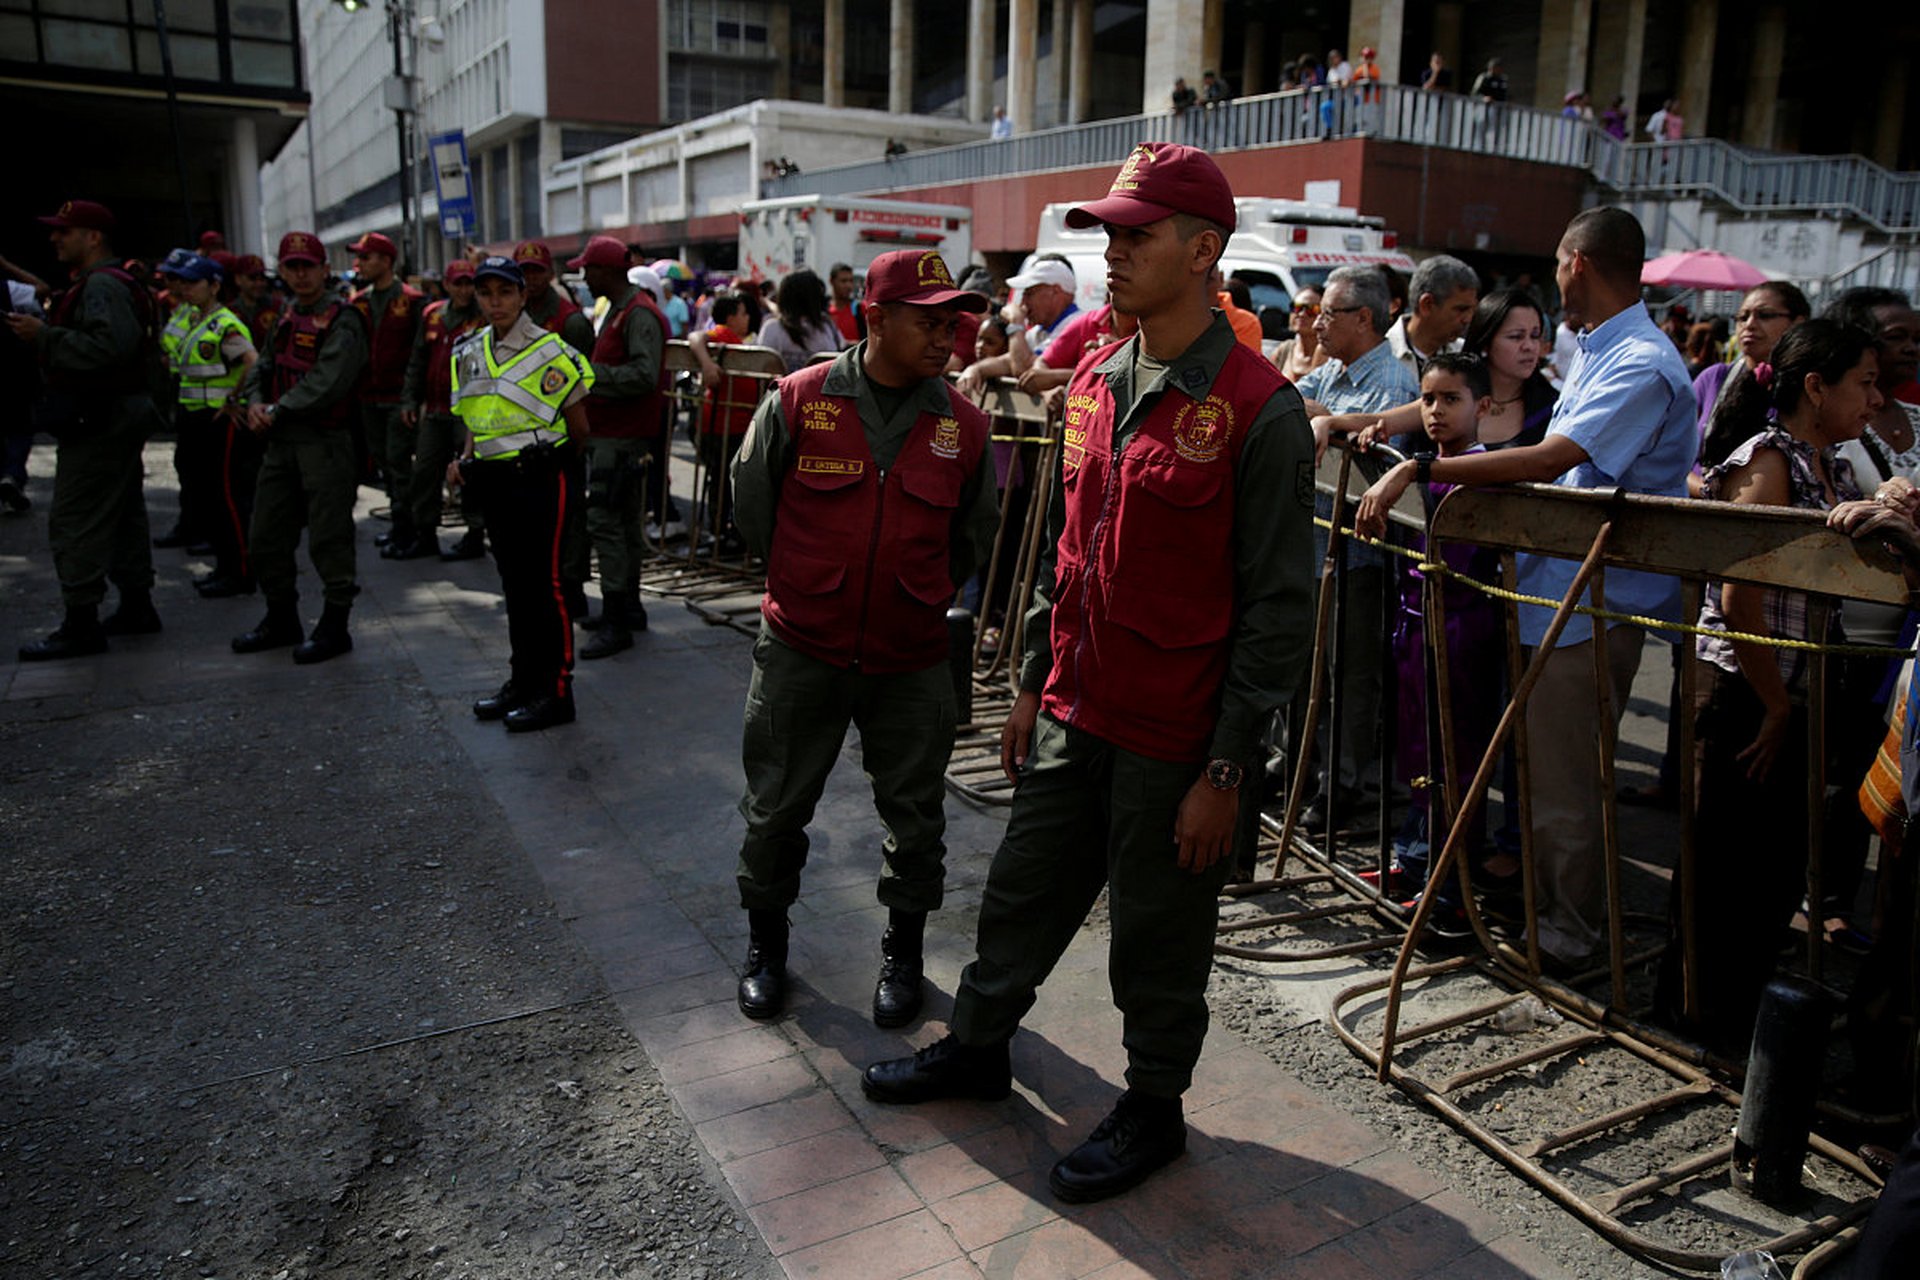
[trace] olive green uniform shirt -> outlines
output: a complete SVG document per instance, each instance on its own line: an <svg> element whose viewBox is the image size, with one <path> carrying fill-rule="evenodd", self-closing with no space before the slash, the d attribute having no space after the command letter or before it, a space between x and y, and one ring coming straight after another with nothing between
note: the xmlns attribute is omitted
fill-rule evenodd
<svg viewBox="0 0 1920 1280"><path fill-rule="evenodd" d="M1233 540L1235 564L1235 621L1221 706L1212 741L1210 757L1242 762L1252 759L1269 716L1287 701L1311 654L1313 621L1313 444L1311 430L1300 394L1288 383L1275 392L1250 422L1235 473ZM1138 334L1107 358L1096 370L1106 380L1117 418L1111 435L1114 462L1163 396L1180 395L1204 401L1237 340L1227 319L1216 309L1212 326L1135 397ZM1022 691L1041 692L1053 668L1050 627L1057 544L1064 525L1064 494L1056 476L1032 603L1027 616L1020 684Z"/></svg>
<svg viewBox="0 0 1920 1280"><path fill-rule="evenodd" d="M752 553L767 556L774 537L779 493L794 459L793 441L776 393L762 400L732 466L735 523ZM864 371L865 340L837 356L820 390L826 395L855 397L862 426L875 466L882 474L893 464L921 412L951 417L955 412L950 388L942 379L926 378L902 396L894 413L884 416ZM962 490L950 545L950 577L957 584L967 581L989 552L998 523L998 505L988 444L984 445L978 462Z"/></svg>
<svg viewBox="0 0 1920 1280"><path fill-rule="evenodd" d="M314 419L354 391L369 358L369 341L365 320L354 307L343 303L320 341L315 366L277 402L276 416L279 422L298 423ZM243 404L268 403L266 389L273 385L274 345L270 339L241 384L238 400ZM325 295L313 305L293 303L292 311L307 316L333 305L336 299Z"/></svg>

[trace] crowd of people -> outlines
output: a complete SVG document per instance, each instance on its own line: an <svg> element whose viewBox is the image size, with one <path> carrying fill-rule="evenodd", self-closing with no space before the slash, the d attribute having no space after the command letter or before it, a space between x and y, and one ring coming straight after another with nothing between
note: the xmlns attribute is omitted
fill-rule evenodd
<svg viewBox="0 0 1920 1280"><path fill-rule="evenodd" d="M1573 219L1555 254L1558 315L1528 287L1486 289L1470 264L1435 254L1405 280L1377 267L1343 267L1291 298L1291 336L1275 345L1217 262L1235 221L1231 189L1203 150L1143 143L1104 197L1067 216L1108 234L1109 302L1084 310L1071 262L1043 254L1006 282L914 250L787 276L767 292L726 282L677 296L673 265L596 236L573 259L593 306L562 288L544 242L453 262L428 292L398 278L398 247L377 232L355 241L353 288L342 287L317 236L285 235L270 290L264 263L208 240L147 269L115 255L112 212L75 200L44 220L71 281L56 291L13 266L10 358L40 379L33 424L57 441L49 533L66 615L22 660L80 658L162 625L151 596L156 546L211 554L203 596L264 595L266 615L231 646L318 664L352 650L358 489L378 485L390 507L382 554L395 562L495 554L509 618L511 672L472 712L524 732L571 721L575 627L594 632L579 658L611 657L646 627L639 564L678 514L666 481L673 410L665 343L685 335L707 399L691 420L707 481L699 506L719 551L763 560L768 584L743 728L746 836L736 872L751 939L737 998L748 1017L778 1016L812 810L850 725L860 728L885 840L879 899L890 908L872 1014L885 1027L920 1015L925 919L943 900L942 785L955 720L944 614L958 596L1004 627L1010 598L981 599L997 508L1033 482L1034 452L991 440L976 396L995 378L1055 401L1063 441L1001 759L1016 795L946 1039L866 1072L866 1092L887 1103L1005 1095L1008 1039L1102 886L1112 895L1114 995L1127 1021L1128 1088L1109 1118L1052 1175L1062 1199L1095 1199L1127 1189L1184 1149L1180 1104L1207 1025L1204 991L1220 886L1247 865L1256 810L1305 754L1312 824L1355 833L1398 793L1397 889L1434 895L1436 932L1465 934L1461 883L1426 875L1446 820L1434 783L1479 761L1507 695L1504 627L1493 603L1455 579L1495 576L1484 551L1449 545L1441 568L1454 713L1436 741L1421 573L1363 543L1349 547L1339 740L1287 741L1285 709L1314 657L1310 603L1328 546L1305 475L1333 435L1392 445L1407 459L1373 474L1353 530L1380 538L1402 493L1523 482L1808 509L1920 566L1920 316L1898 291L1854 288L1815 308L1787 281L1750 289L1720 347L1709 322L1656 325L1641 295L1645 235L1631 214L1599 207ZM1886 809L1862 812L1852 798L1886 739L1910 766L1916 730L1898 660L1860 656L1836 663L1828 703L1828 903L1806 903L1806 654L1752 638L1913 644L1911 618L1863 606L1818 636L1806 598L1731 582L1710 584L1685 661L1698 663L1698 754L1694 810L1701 872L1723 891L1672 928L1696 938L1698 1004L1683 1003L1676 946L1661 977L1662 1015L1716 1044L1739 1044L1797 910L1832 942L1868 948L1871 1000L1854 1026L1876 1088L1894 1090L1910 1040L1913 871L1899 811L1920 786L1898 770ZM1579 617L1548 641L1548 608L1522 605L1520 643L1552 646L1526 709L1538 951L1549 975L1571 978L1603 963L1608 933L1596 747L1609 751L1653 621L1682 622L1676 579L1615 569L1606 626ZM1468 833L1467 884L1490 903L1519 893L1518 794L1509 771L1503 818ZM141 450L163 423L175 435L181 522L157 539L147 529ZM1570 561L1521 553L1518 589L1554 601L1574 580ZM773 351L787 370L767 395L723 367L728 346ZM10 433L0 504L25 510L30 431ZM324 605L310 630L299 611L294 554L303 530ZM1884 842L1877 926L1852 918L1875 833ZM437 539L451 490L468 526L452 548ZM1380 717L1398 722L1397 758L1371 758ZM596 562L604 607L589 617L583 585ZM1612 682L1611 723L1593 698L1597 670ZM1397 705L1380 705L1391 664Z"/></svg>

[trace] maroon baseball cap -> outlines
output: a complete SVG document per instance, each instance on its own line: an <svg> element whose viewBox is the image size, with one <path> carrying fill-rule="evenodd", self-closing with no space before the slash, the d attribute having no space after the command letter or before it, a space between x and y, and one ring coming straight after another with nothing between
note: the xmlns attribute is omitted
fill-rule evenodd
<svg viewBox="0 0 1920 1280"><path fill-rule="evenodd" d="M375 253L383 254L394 260L398 260L399 254L397 247L392 239L382 233L370 232L365 234L358 240L348 246L350 252L358 254Z"/></svg>
<svg viewBox="0 0 1920 1280"><path fill-rule="evenodd" d="M54 227L89 229L110 233L115 227L115 218L107 207L96 202L81 200L68 200L54 214L40 217L39 222Z"/></svg>
<svg viewBox="0 0 1920 1280"><path fill-rule="evenodd" d="M1070 228L1085 229L1105 223L1125 227L1143 227L1179 212L1200 217L1232 230L1238 223L1232 190L1221 170L1207 153L1195 147L1166 143L1140 143L1117 174L1107 197L1069 210L1064 221Z"/></svg>
<svg viewBox="0 0 1920 1280"><path fill-rule="evenodd" d="M591 266L627 267L628 253L625 243L610 236L594 236L587 242L579 256L569 260L568 266L575 269Z"/></svg>
<svg viewBox="0 0 1920 1280"><path fill-rule="evenodd" d="M551 248L543 240L531 239L520 242L515 248L512 255L513 259L524 267L530 265L544 268L549 271L553 271L554 259ZM624 247L622 260L624 264Z"/></svg>
<svg viewBox="0 0 1920 1280"><path fill-rule="evenodd" d="M223 234L216 230L208 230L201 233L198 240L201 252L210 256L213 250L224 248L225 242Z"/></svg>
<svg viewBox="0 0 1920 1280"><path fill-rule="evenodd" d="M900 302L922 306L937 306L952 303L966 311L985 312L989 301L979 293L958 289L940 253L930 250L899 250L878 255L866 270L864 300L874 304Z"/></svg>
<svg viewBox="0 0 1920 1280"><path fill-rule="evenodd" d="M308 232L294 231L284 234L279 245L277 258L280 263L306 263L316 265L325 265L326 255L323 243L317 236Z"/></svg>
<svg viewBox="0 0 1920 1280"><path fill-rule="evenodd" d="M237 256L233 264L232 271L233 276L248 275L265 275L265 265L263 261L258 255L250 254Z"/></svg>
<svg viewBox="0 0 1920 1280"><path fill-rule="evenodd" d="M443 274L443 280L450 283L458 279L472 280L475 275L475 268L473 263L465 258L457 258L448 263Z"/></svg>

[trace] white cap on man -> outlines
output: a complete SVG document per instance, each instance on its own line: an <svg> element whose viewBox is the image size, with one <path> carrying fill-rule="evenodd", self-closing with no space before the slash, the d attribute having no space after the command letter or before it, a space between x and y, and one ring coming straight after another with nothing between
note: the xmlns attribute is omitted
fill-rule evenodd
<svg viewBox="0 0 1920 1280"><path fill-rule="evenodd" d="M1024 272L1008 278L1006 284L1013 289L1026 289L1043 285L1056 286L1071 295L1076 291L1077 283L1072 268L1066 263L1051 258L1032 263Z"/></svg>

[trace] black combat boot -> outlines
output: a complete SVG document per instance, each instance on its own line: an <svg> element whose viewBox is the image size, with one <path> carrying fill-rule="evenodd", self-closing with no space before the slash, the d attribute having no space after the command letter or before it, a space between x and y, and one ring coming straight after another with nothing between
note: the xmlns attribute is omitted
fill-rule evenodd
<svg viewBox="0 0 1920 1280"><path fill-rule="evenodd" d="M302 644L305 638L305 631L300 619L296 601L288 600L281 602L269 601L265 617L252 630L232 639L231 646L234 652L243 654Z"/></svg>
<svg viewBox="0 0 1920 1280"><path fill-rule="evenodd" d="M102 653L108 649L107 636L97 616L97 607L90 605L68 607L61 625L42 639L21 646L18 652L20 662L41 661Z"/></svg>
<svg viewBox="0 0 1920 1280"><path fill-rule="evenodd" d="M120 593L120 604L114 612L101 621L101 629L107 636L125 636L155 634L162 630L162 622L147 591L123 589Z"/></svg>
<svg viewBox="0 0 1920 1280"><path fill-rule="evenodd" d="M926 913L891 909L889 923L881 940L882 963L873 999L872 1016L876 1026L887 1028L903 1026L914 1020L921 1010L923 991L923 941Z"/></svg>
<svg viewBox="0 0 1920 1280"><path fill-rule="evenodd" d="M1113 1111L1095 1128L1088 1140L1055 1164L1048 1182L1055 1196L1064 1201L1078 1203L1104 1199L1130 1189L1186 1151L1186 1130L1179 1099L1145 1094L1131 1089L1122 1095Z"/></svg>
<svg viewBox="0 0 1920 1280"><path fill-rule="evenodd" d="M571 692L564 694L542 694L533 696L507 711L503 717L506 728L511 733L535 732L574 722L576 718L576 708Z"/></svg>
<svg viewBox="0 0 1920 1280"><path fill-rule="evenodd" d="M478 699L473 703L472 710L476 718L485 721L503 720L509 713L532 700L532 695L522 689L509 678L496 693Z"/></svg>
<svg viewBox="0 0 1920 1280"><path fill-rule="evenodd" d="M601 625L592 640L580 649L578 655L583 661L609 657L633 647L633 638L629 619L635 604L634 595L624 592L610 592L605 595Z"/></svg>
<svg viewBox="0 0 1920 1280"><path fill-rule="evenodd" d="M744 1015L757 1020L776 1018L783 1010L786 991L786 964L790 931L790 925L784 910L749 910L750 938L743 974L738 985L738 1004Z"/></svg>
<svg viewBox="0 0 1920 1280"><path fill-rule="evenodd" d="M350 606L327 603L308 640L295 648L292 656L296 663L304 665L318 663L351 651L353 644L348 629Z"/></svg>
<svg viewBox="0 0 1920 1280"><path fill-rule="evenodd" d="M870 1064L862 1078L863 1091L869 1098L885 1103L914 1104L948 1098L995 1100L1006 1098L1012 1090L1008 1041L982 1046L966 1046L951 1034L908 1057Z"/></svg>
<svg viewBox="0 0 1920 1280"><path fill-rule="evenodd" d="M450 562L482 558L486 553L485 538L483 530L476 528L469 528L451 547L440 552L440 560Z"/></svg>

